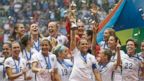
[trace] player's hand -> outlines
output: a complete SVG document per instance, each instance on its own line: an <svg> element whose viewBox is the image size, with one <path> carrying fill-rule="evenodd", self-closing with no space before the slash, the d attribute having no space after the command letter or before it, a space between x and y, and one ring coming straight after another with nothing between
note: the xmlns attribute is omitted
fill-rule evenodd
<svg viewBox="0 0 144 81"><path fill-rule="evenodd" d="M24 79L27 80L31 80L33 78L30 76L28 76Z"/></svg>
<svg viewBox="0 0 144 81"><path fill-rule="evenodd" d="M119 40L117 40L117 44L116 49L119 50L120 50L121 46L119 42Z"/></svg>
<svg viewBox="0 0 144 81"><path fill-rule="evenodd" d="M93 33L97 33L98 31L98 25L100 24L96 23L98 22L92 21L92 27Z"/></svg>
<svg viewBox="0 0 144 81"><path fill-rule="evenodd" d="M45 73L45 69L40 69L38 73L39 74L44 74Z"/></svg>

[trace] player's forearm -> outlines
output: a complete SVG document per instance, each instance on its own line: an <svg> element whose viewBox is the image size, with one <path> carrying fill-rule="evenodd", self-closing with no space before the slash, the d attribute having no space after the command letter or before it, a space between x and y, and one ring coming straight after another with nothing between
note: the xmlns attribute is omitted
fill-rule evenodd
<svg viewBox="0 0 144 81"><path fill-rule="evenodd" d="M94 71L94 76L95 74L96 81L102 81L101 75L99 71L95 70Z"/></svg>
<svg viewBox="0 0 144 81"><path fill-rule="evenodd" d="M96 36L97 33L93 32L92 43L92 54L95 55L96 55L95 46L96 48L96 38L97 34Z"/></svg>
<svg viewBox="0 0 144 81"><path fill-rule="evenodd" d="M54 70L54 81L61 81L61 79L59 75L57 70Z"/></svg>
<svg viewBox="0 0 144 81"><path fill-rule="evenodd" d="M117 57L116 68L116 70L118 66L121 66L122 61L121 61L120 48L121 47L117 47Z"/></svg>
<svg viewBox="0 0 144 81"><path fill-rule="evenodd" d="M16 74L12 74L8 76L8 79L11 80L17 79L19 77L23 75L23 72L20 72Z"/></svg>
<svg viewBox="0 0 144 81"><path fill-rule="evenodd" d="M70 45L70 49L73 50L76 46L76 39L75 34L75 30L72 29L71 32L71 36L70 40L71 38Z"/></svg>

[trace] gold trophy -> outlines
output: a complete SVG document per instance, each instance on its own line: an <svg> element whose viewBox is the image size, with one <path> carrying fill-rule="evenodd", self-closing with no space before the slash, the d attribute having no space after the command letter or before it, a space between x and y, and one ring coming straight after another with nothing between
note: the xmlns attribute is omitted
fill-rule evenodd
<svg viewBox="0 0 144 81"><path fill-rule="evenodd" d="M69 15L68 16L71 22L75 22L76 24L76 5L74 1L73 0L69 7Z"/></svg>

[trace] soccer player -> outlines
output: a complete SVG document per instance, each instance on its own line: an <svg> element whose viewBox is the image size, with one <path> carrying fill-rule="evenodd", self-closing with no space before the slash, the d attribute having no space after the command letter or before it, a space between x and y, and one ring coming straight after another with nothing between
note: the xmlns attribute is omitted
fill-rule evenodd
<svg viewBox="0 0 144 81"><path fill-rule="evenodd" d="M57 58L58 63L57 61L58 69L58 71L60 75L61 79L61 81L68 81L69 79L69 77L71 73L73 64L70 59L67 59L67 57L69 50L68 52L69 49L63 45L57 45L54 50L54 54L56 54Z"/></svg>
<svg viewBox="0 0 144 81"><path fill-rule="evenodd" d="M88 50L88 41L85 39L81 39L76 47L75 29L74 31L75 28L72 27L71 30L72 28L71 39L70 47L72 51L74 63L71 75L70 76L69 81L93 81L97 80L98 81L102 81L101 78L100 74L97 68L98 68L97 62L94 56L92 55L87 52Z"/></svg>
<svg viewBox="0 0 144 81"><path fill-rule="evenodd" d="M117 55L118 55L116 51L117 45L119 41L120 44L120 42L118 37L114 35L110 35L112 36L109 36L108 42L108 46L112 52L113 56L112 54L111 61L115 62L117 59ZM122 71L121 67L119 67L114 70L112 75L113 81L122 81L122 76L121 71ZM120 54L121 58L122 59L128 56L123 52L125 51L120 50Z"/></svg>
<svg viewBox="0 0 144 81"><path fill-rule="evenodd" d="M3 64L6 59L11 56L11 43L5 42L2 47L3 49L2 50L2 54L0 58L0 80L2 81L6 81L7 80L6 73L6 69L4 68L4 64Z"/></svg>
<svg viewBox="0 0 144 81"><path fill-rule="evenodd" d="M30 35L25 35L21 40L22 50L22 54L21 52L20 57L24 58L26 61L26 65L29 70L27 73L28 73L28 75L32 77L32 80L30 81L35 81L34 75L35 76L31 69L32 65L32 56L33 54L37 54L38 53L36 49L32 48L32 43Z"/></svg>
<svg viewBox="0 0 144 81"><path fill-rule="evenodd" d="M14 28L14 30L11 36L10 37L10 41L20 41L21 39L25 34L25 28L23 24L21 23L17 23Z"/></svg>
<svg viewBox="0 0 144 81"><path fill-rule="evenodd" d="M40 33L39 34L38 25L39 24L33 23L30 25L30 32L31 40L33 44L33 48L37 50L38 53L40 50L40 41L42 37Z"/></svg>
<svg viewBox="0 0 144 81"><path fill-rule="evenodd" d="M47 36L48 40L52 40L52 38L55 38L56 39L58 44L60 44L67 45L68 41L67 37L58 32L58 30L59 28L57 23L55 22L49 22L48 25L49 36L48 37Z"/></svg>
<svg viewBox="0 0 144 81"><path fill-rule="evenodd" d="M128 56L129 57L127 57L123 59L122 60L122 77L123 81L139 81L139 79L140 75L139 77L140 68L143 68L143 63L141 59L136 52L137 45L135 41L136 40L130 39L129 38L126 42L126 48Z"/></svg>
<svg viewBox="0 0 144 81"><path fill-rule="evenodd" d="M114 35L115 35L115 30L114 30L110 28L109 28L105 30L104 33L104 37L103 42L102 40L99 44L101 48L110 48L108 46L108 42L109 36Z"/></svg>
<svg viewBox="0 0 144 81"><path fill-rule="evenodd" d="M31 80L31 77L27 76L27 73L26 72L28 71L26 67L26 61L22 58L19 57L20 51L20 46L18 42L13 42L12 45L12 57L7 58L4 63L5 69L6 67L6 72L8 76L9 81L20 81Z"/></svg>
<svg viewBox="0 0 144 81"><path fill-rule="evenodd" d="M50 52L51 45L49 41L46 39L42 39L41 44L41 49L39 53L38 54L34 54L32 57L33 62L32 63L32 71L36 73L36 81L61 81L60 78L59 74L58 76L57 64L57 60L55 55Z"/></svg>
<svg viewBox="0 0 144 81"><path fill-rule="evenodd" d="M108 49L101 49L99 56L100 56L100 60L99 65L100 65L99 69L101 73L102 79L102 81L113 81L113 73L117 68L118 67L121 65L121 60L120 55L121 57L120 50L120 46L119 41L117 41L117 45L115 50L116 52L116 56L117 56L115 61L111 61L111 56L112 58L113 54L111 50L107 48Z"/></svg>

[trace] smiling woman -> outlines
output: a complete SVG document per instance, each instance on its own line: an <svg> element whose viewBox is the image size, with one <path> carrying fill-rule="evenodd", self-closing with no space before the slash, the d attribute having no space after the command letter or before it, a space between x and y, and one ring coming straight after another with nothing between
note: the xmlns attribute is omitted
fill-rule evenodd
<svg viewBox="0 0 144 81"><path fill-rule="evenodd" d="M123 78L122 76L123 80L124 81L140 81L139 78L140 73L144 73L142 69L143 69L144 65L143 66L143 61L140 56L136 53L137 44L135 40L133 39L128 39L126 42L126 48L128 56L129 57L125 57L125 59L122 59L122 72Z"/></svg>
<svg viewBox="0 0 144 81"><path fill-rule="evenodd" d="M29 77L25 74L27 74L26 71L27 73L26 63L24 59L19 57L20 51L20 46L18 42L13 42L12 45L12 57L7 58L4 63L5 69L6 67L6 72L8 76L9 81L20 81L31 80L31 77Z"/></svg>
<svg viewBox="0 0 144 81"><path fill-rule="evenodd" d="M56 39L58 44L60 44L67 45L68 41L67 37L59 33L58 29L59 31L59 28L57 22L49 22L48 25L48 30L49 36L47 38L48 40L52 40L50 39L55 38Z"/></svg>
<svg viewBox="0 0 144 81"><path fill-rule="evenodd" d="M6 72L4 66L4 64L3 64L7 58L11 56L11 44L7 42L3 44L2 49L3 47L2 52L2 56L0 58L0 80L3 81L7 81Z"/></svg>
<svg viewBox="0 0 144 81"><path fill-rule="evenodd" d="M34 23L33 22L30 26L30 31L31 41L33 44L33 48L38 51L37 52L41 51L40 50L40 41L42 37L43 36L39 33L39 29L37 28L39 28L38 24Z"/></svg>
<svg viewBox="0 0 144 81"><path fill-rule="evenodd" d="M69 79L69 77L71 73L73 64L72 63L70 59L66 59L68 54L69 54L68 49L68 48L62 45L57 45L54 50L54 54L56 54L57 58L58 63L57 61L58 69L58 73L60 74L61 80L62 81L68 81Z"/></svg>
<svg viewBox="0 0 144 81"><path fill-rule="evenodd" d="M32 62L32 68L33 72L37 73L36 74L36 81L60 81L60 77L58 76L57 67L57 63L56 56L49 51L51 47L50 43L47 39L43 39L41 42L41 49L39 53L38 54L34 54L32 57L33 61Z"/></svg>
<svg viewBox="0 0 144 81"><path fill-rule="evenodd" d="M25 34L25 28L23 24L21 23L17 23L14 28L14 30L11 36L10 35L10 40L13 41L14 40L19 41Z"/></svg>
<svg viewBox="0 0 144 81"><path fill-rule="evenodd" d="M81 39L79 43L78 42L78 46L76 45L76 41L75 32L77 32L73 29L72 28L71 39L70 48L71 48L74 60L72 73L71 74L69 80L70 81L93 81L97 80L98 81L102 81L101 78L99 71L96 69L98 69L97 66L97 62L94 56L86 51L88 51L88 41L85 39Z"/></svg>

